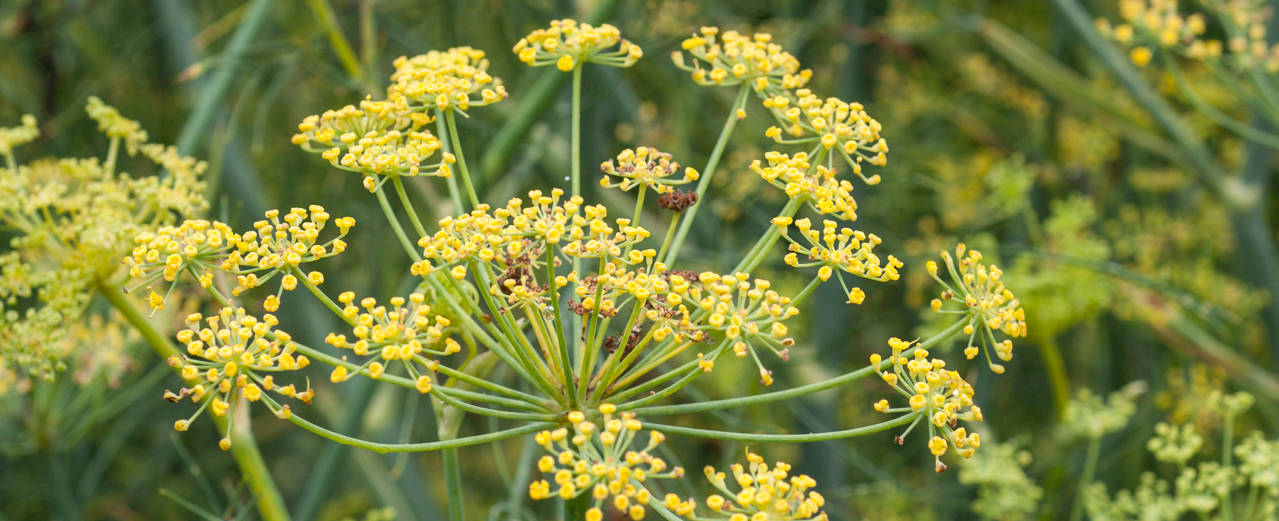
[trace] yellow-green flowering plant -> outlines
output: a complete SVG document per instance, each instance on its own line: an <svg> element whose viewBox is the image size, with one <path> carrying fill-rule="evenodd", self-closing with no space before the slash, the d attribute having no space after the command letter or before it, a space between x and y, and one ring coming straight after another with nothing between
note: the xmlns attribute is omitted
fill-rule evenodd
<svg viewBox="0 0 1279 521"><path fill-rule="evenodd" d="M1001 271L961 245L954 258L942 253L955 286L947 285L942 299L963 302L963 309L932 308L958 319L936 336L916 341L890 340L889 368L878 354L862 369L799 387L727 399L678 404L663 404L727 356L750 358L764 387L774 384L773 370L799 348L788 325L818 285L836 275L851 304L863 304L867 294L845 278L895 282L904 266L875 235L840 226L857 218L853 184L842 171L874 186L881 176L863 174L863 167L886 165L888 148L881 126L859 104L818 96L805 87L812 74L763 33L750 38L706 27L683 44L694 64L675 59L700 84L738 86L739 92L706 167L681 169L674 157L647 146L623 151L602 166L601 186L637 192L634 214L620 218L580 194L580 69L586 62L626 68L643 56L639 47L620 38L617 28L561 20L524 38L514 51L532 66L553 64L574 76L569 186L529 191L527 197L484 203L475 190L455 121L458 114L506 99L507 91L488 71L484 51L465 47L397 60L386 95L303 119L292 142L351 173L376 197L398 244L410 258L415 287L405 295L380 298L324 290L323 261L344 251L355 220L331 217L321 206L270 211L250 231L195 218L138 231L125 263L153 310L164 310L180 279L191 279L215 301L207 316L193 313L175 337L186 349L167 358L188 384L164 396L174 402L189 398L219 419L260 401L274 414L328 439L379 452L442 451L452 520L462 519L458 447L529 435L549 453L537 465L547 478L529 486L532 499L561 498L567 519L601 521L609 509L635 520L654 513L668 519L827 520L815 481L748 452L748 467L732 466L735 486L711 467L705 473L718 492L700 501L664 490L661 481L685 475L654 452L669 435L752 442L803 442L844 439L908 426L897 441L923 422L938 473L948 451L970 458L982 441L957 423L982 421L972 386L928 350L962 331L969 335L969 358L976 356L978 341L1004 361L1012 357L1011 342L995 335L1024 336L1024 312L1000 280ZM766 134L791 151L769 151L750 171L785 193L789 200L745 257L728 272L681 270L676 262L689 227L751 91L778 125ZM309 413L276 400L272 393L305 403L324 399L288 373L314 363L331 365L334 384L365 377L429 394L438 419L439 442L379 443L330 431L306 419ZM789 400L859 380L876 373L909 402L905 408L880 400L873 408L892 417L875 424L810 434L755 434L662 424L651 419ZM326 346L306 345L276 327L282 293L303 286L345 325L327 333ZM454 213L434 223L424 223L404 188L404 177L446 178ZM792 295L753 275L784 237L790 248L783 262L812 274L811 282ZM666 234L656 236L639 222L647 190L658 193L658 207L670 211ZM460 436L461 418L468 412L515 425L481 434ZM493 376L499 364L517 377L517 385ZM820 232L802 212L825 218ZM674 188L697 180L695 192ZM248 312L259 301L267 314ZM237 446L226 436L223 450Z"/></svg>

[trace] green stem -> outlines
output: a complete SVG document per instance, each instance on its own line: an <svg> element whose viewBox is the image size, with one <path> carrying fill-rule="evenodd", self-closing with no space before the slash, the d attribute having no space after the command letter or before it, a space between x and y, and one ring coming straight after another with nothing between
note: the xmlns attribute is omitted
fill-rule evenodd
<svg viewBox="0 0 1279 521"><path fill-rule="evenodd" d="M576 392L571 368L572 362L570 358L563 326L562 312L560 304L559 290L556 286L553 247L548 244L546 250L546 260L548 275L548 284L553 296L552 300L555 304L553 311L553 323L555 330L557 346L561 360L561 365L563 380L563 386L571 408L578 407L578 396Z"/></svg>
<svg viewBox="0 0 1279 521"><path fill-rule="evenodd" d="M461 198L456 176L451 175L447 178L447 184L449 189L450 199L454 207L452 214L458 214L464 211L463 203ZM443 153L452 153L452 144L449 138L447 127L442 114L437 114L435 120L437 137L441 141Z"/></svg>
<svg viewBox="0 0 1279 521"><path fill-rule="evenodd" d="M581 87L581 80L583 64L579 62L573 70L572 87L571 122L571 150L570 154L571 164L571 196L581 196L581 163L580 151Z"/></svg>
<svg viewBox="0 0 1279 521"><path fill-rule="evenodd" d="M748 273L756 268L763 260L767 253L781 236L780 227L770 224L769 229L757 242L750 251L733 271L733 273L743 272ZM791 199L778 215L782 217L792 217L797 213L801 203L801 199Z"/></svg>
<svg viewBox="0 0 1279 521"><path fill-rule="evenodd" d="M832 388L863 378L876 372L871 365L859 370L831 379L786 390L744 397L684 404L647 407L629 407L625 405L619 405L619 410L633 409L639 417L644 417L705 412L763 404L800 397ZM908 356L916 349L928 349L959 332L968 324L967 320L960 320L940 333L922 342L912 349L903 352L903 356Z"/></svg>
<svg viewBox="0 0 1279 521"><path fill-rule="evenodd" d="M1232 464L1233 440L1234 423L1235 417L1232 415L1226 415L1224 419L1222 449L1222 464L1223 468L1230 468ZM1233 496L1228 489L1226 493L1219 497L1221 504L1222 519L1225 521L1233 521Z"/></svg>
<svg viewBox="0 0 1279 521"><path fill-rule="evenodd" d="M384 189L378 187L376 194L379 204L394 232L408 255L416 262L422 260L421 255L409 239L398 220L386 197Z"/></svg>
<svg viewBox="0 0 1279 521"><path fill-rule="evenodd" d="M547 429L558 425L551 422L538 422L506 430L479 435L442 441L411 444L387 444L368 441L336 433L320 427L292 413L288 419L301 427L324 438L344 444L365 449L384 454L394 452L421 452L474 445L506 439Z"/></svg>
<svg viewBox="0 0 1279 521"><path fill-rule="evenodd" d="M711 439L750 442L775 442L796 443L835 440L867 435L909 424L919 417L920 412L912 412L903 416L887 421L863 427L831 432L802 434L759 434L709 430L645 422L646 428L669 434L677 434Z"/></svg>
<svg viewBox="0 0 1279 521"><path fill-rule="evenodd" d="M578 497L571 499L564 500L564 521L583 521L586 517L586 512L591 508L593 501L592 495L588 493L581 493Z"/></svg>
<svg viewBox="0 0 1279 521"><path fill-rule="evenodd" d="M444 112L449 132L450 139L453 146L453 153L457 160L457 165L465 188L468 196L473 207L478 207L480 203L470 177L456 128L454 115L454 111L450 109Z"/></svg>
<svg viewBox="0 0 1279 521"><path fill-rule="evenodd" d="M668 250L677 231L677 226L680 221L682 211L675 211L669 225L667 233L660 248L656 259L664 259Z"/></svg>
<svg viewBox="0 0 1279 521"><path fill-rule="evenodd" d="M362 82L365 75L360 63L336 18L332 7L327 0L310 0L309 4L313 12L323 26L327 36L344 69L351 78L357 82Z"/></svg>
<svg viewBox="0 0 1279 521"><path fill-rule="evenodd" d="M295 266L289 266L288 271L296 276L313 294L318 299L340 319L353 326L356 325L356 319L347 317L339 306L335 303L321 290L311 282L308 276Z"/></svg>
<svg viewBox="0 0 1279 521"><path fill-rule="evenodd" d="M117 137L112 137L110 143L107 157L104 163L103 167L108 174L113 174L115 170L119 146L121 138Z"/></svg>
<svg viewBox="0 0 1279 521"><path fill-rule="evenodd" d="M418 216L410 200L406 191L403 186L401 177L398 175L392 175L392 182L403 205L410 218L415 230L419 235L419 237L426 237L427 233Z"/></svg>
<svg viewBox="0 0 1279 521"><path fill-rule="evenodd" d="M379 61L377 37L376 18L373 7L374 0L362 0L360 8L360 53L363 60L363 68L366 80L366 90L369 95L381 89L381 85L378 79L378 65Z"/></svg>
<svg viewBox="0 0 1279 521"><path fill-rule="evenodd" d="M1057 345L1055 337L1048 337L1039 343L1039 347L1049 379L1056 411L1056 416L1060 421L1069 402L1070 390L1070 385L1060 350Z"/></svg>
<svg viewBox="0 0 1279 521"><path fill-rule="evenodd" d="M232 437L231 453L257 499L257 504L261 517L268 521L288 521L290 517L282 497L267 467L250 429L249 417L246 413L243 418L237 418L236 427L228 434ZM180 353L172 343L162 337L151 324L126 298L121 288L98 280L97 289L139 333L160 357L165 359ZM216 423L220 432L226 432L229 419L223 416L207 415Z"/></svg>
<svg viewBox="0 0 1279 521"><path fill-rule="evenodd" d="M640 219L642 215L643 204L644 202L647 189L647 185L640 185L635 208L631 221L631 226L638 227L640 226ZM627 247L627 253L633 248L634 244Z"/></svg>
<svg viewBox="0 0 1279 521"><path fill-rule="evenodd" d="M1084 467L1076 492L1070 516L1070 521L1080 521L1084 511L1083 493L1085 489L1092 481L1094 477L1096 468L1099 458L1102 438L1100 436L1090 439Z"/></svg>
<svg viewBox="0 0 1279 521"><path fill-rule="evenodd" d="M449 515L450 521L464 521L465 517L462 492L462 481L458 456L458 448L450 447L442 450L444 472L446 479L449 507Z"/></svg>
<svg viewBox="0 0 1279 521"><path fill-rule="evenodd" d="M733 104L730 108L729 114L706 166L700 177L696 191L701 202L708 188L725 148L738 120L737 111L743 107L749 91L749 86L744 81ZM673 266L677 258L682 245L701 204L695 204L686 210L688 213L680 227L668 253L665 261L668 266Z"/></svg>

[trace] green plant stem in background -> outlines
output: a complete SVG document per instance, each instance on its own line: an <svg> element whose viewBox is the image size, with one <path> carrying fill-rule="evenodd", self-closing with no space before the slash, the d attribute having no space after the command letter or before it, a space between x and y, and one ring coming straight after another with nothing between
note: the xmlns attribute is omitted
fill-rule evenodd
<svg viewBox="0 0 1279 521"><path fill-rule="evenodd" d="M1084 509L1084 502L1083 498L1085 489L1090 485L1093 480L1100 454L1102 438L1099 436L1090 439L1083 470L1078 482L1070 516L1070 521L1079 521L1083 515Z"/></svg>
<svg viewBox="0 0 1279 521"><path fill-rule="evenodd" d="M446 120L449 133L450 141L453 146L453 153L457 160L457 166L461 176L465 188L473 208L478 207L480 202L472 183L463 153L460 141L458 137L453 110L450 109L443 112Z"/></svg>
<svg viewBox="0 0 1279 521"><path fill-rule="evenodd" d="M665 261L668 266L674 265L682 245L685 240L698 209L704 204L704 197L726 146L738 120L737 110L743 108L749 91L749 86L744 82L741 87L729 113L722 130L705 168L701 173L696 192L699 198L699 204L695 204L686 210L687 214L681 224L669 251L667 252Z"/></svg>
<svg viewBox="0 0 1279 521"><path fill-rule="evenodd" d="M261 454L251 430L250 418L247 413L236 419L235 428L228 432L232 442L230 451L240 470L257 500L257 506L262 519L269 521L288 521L290 517L282 497ZM151 324L126 298L120 286L98 281L97 289L143 338L161 358L165 359L179 354L178 349L160 335ZM221 432L227 432L228 421L226 417L209 414ZM248 410L242 406L236 410Z"/></svg>
<svg viewBox="0 0 1279 521"><path fill-rule="evenodd" d="M588 489L586 492L582 493L576 498L563 500L564 521L583 521L586 517L586 513L591 507L593 503L593 499Z"/></svg>
<svg viewBox="0 0 1279 521"><path fill-rule="evenodd" d="M1056 418L1060 421L1070 400L1070 383L1061 353L1054 337L1048 336L1038 343L1039 350L1047 372L1052 392Z"/></svg>
<svg viewBox="0 0 1279 521"><path fill-rule="evenodd" d="M345 71L349 77L359 83L365 82L365 71L345 35L328 0L309 0L308 4L316 17L325 30L326 35Z"/></svg>
<svg viewBox="0 0 1279 521"><path fill-rule="evenodd" d="M209 131L216 116L221 113L221 104L231 84L238 77L235 67L220 67L211 74L207 82L198 89L197 101L174 144L181 155L190 156L199 143L203 142ZM254 0L248 7L240 25L232 35L227 45L219 58L229 64L237 64L245 53L265 21L274 0ZM180 58L183 67L195 64L196 60L195 56L185 56ZM179 51L189 48L184 45L177 45ZM170 10L178 9L171 6L165 6ZM172 24L179 27L185 24Z"/></svg>

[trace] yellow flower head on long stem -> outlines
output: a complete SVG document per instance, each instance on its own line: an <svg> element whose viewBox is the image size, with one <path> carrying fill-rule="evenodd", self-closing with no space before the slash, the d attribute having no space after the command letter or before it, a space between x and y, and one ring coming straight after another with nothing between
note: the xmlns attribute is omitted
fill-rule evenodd
<svg viewBox="0 0 1279 521"><path fill-rule="evenodd" d="M191 418L175 422L175 428L182 432L208 407L217 416L228 415L240 396L253 403L262 400L278 417L287 418L290 413L287 405L281 406L263 392L271 391L309 404L314 396L314 390L298 391L294 385L279 386L270 373L303 369L310 363L305 355L295 355L296 347L287 333L271 329L279 323L273 315L267 314L260 320L245 313L244 308L226 308L206 319L199 312L188 316L186 323L188 328L177 333L177 339L187 347L184 353L170 357L169 364L180 371L184 379L194 384L177 392L165 391L165 399L176 402L189 396L193 402L204 402ZM224 450L229 447L229 441L224 439Z"/></svg>
<svg viewBox="0 0 1279 521"><path fill-rule="evenodd" d="M1014 294L1005 287L1001 280L1003 271L992 264L989 269L981 263L982 254L975 250L969 250L961 243L956 249L957 263L947 251L940 252L954 285L947 284L937 275L938 267L934 261L927 262L927 268L931 276L945 287L939 298L932 301L932 309L939 313L967 315L969 322L963 332L969 335L968 346L963 353L970 359L976 357L979 351L974 340L979 337L989 365L994 372L1003 373L1004 367L990 360L989 352L992 348L1000 360L1007 361L1012 360L1012 340L997 341L993 332L997 330L1013 338L1026 336L1025 314ZM956 310L946 309L946 302L961 302L964 308Z"/></svg>
<svg viewBox="0 0 1279 521"><path fill-rule="evenodd" d="M536 30L520 40L513 49L523 63L536 67L555 64L560 71L569 72L587 62L617 67L629 67L643 56L641 47L621 38L619 29L609 24L603 24L597 27L587 24L580 24L571 19L552 21L549 28ZM618 49L609 51L615 44Z"/></svg>
<svg viewBox="0 0 1279 521"><path fill-rule="evenodd" d="M551 455L543 456L538 463L539 471L553 476L554 486L546 480L535 481L530 486L530 495L535 501L557 496L566 500L589 494L595 502L586 519L602 520L602 508L606 500L618 511L634 520L643 519L646 513L645 507L653 498L644 485L650 479L678 479L684 475L683 468L668 468L666 462L651 452L666 439L659 431L649 431L647 444L636 450L637 434L643 430L643 424L630 413L616 414L616 406L604 403L599 409L601 419L599 424L587 420L586 415L579 411L569 412L567 418L572 427L540 432L534 439Z"/></svg>
<svg viewBox="0 0 1279 521"><path fill-rule="evenodd" d="M387 100L400 108L411 108L417 111L434 108L440 111L449 110L465 111L472 106L483 106L503 101L508 95L500 80L486 73L489 63L483 51L465 46L441 51L433 51L412 58L400 57L393 62L396 70L391 77L392 84L387 88Z"/></svg>
<svg viewBox="0 0 1279 521"><path fill-rule="evenodd" d="M773 151L765 153L766 165L758 159L751 164L751 169L770 184L785 191L790 198L803 201L819 214L832 215L842 220L855 221L857 217L857 204L851 193L855 187L848 181L835 178L836 170L820 164L811 164L808 153L798 152L792 156Z"/></svg>
<svg viewBox="0 0 1279 521"><path fill-rule="evenodd" d="M706 504L712 512L711 517L695 516L695 504L692 500L681 502L675 494L667 494L664 505L689 519L702 520L751 521L825 521L829 518L821 509L825 502L824 496L812 489L817 482L807 475L790 476L790 464L778 461L771 467L765 463L762 457L747 450L748 466L733 463L731 480L736 491L729 487L729 476L709 466L705 467L705 475L714 488L723 494L712 494L706 498Z"/></svg>
<svg viewBox="0 0 1279 521"><path fill-rule="evenodd" d="M450 177L455 159L451 154L445 154L435 163L425 162L443 145L431 132L419 128L433 119L421 112L410 112L384 101L376 102L365 99L358 108L349 105L341 109L307 117L299 126L300 133L294 136L293 142L306 150L319 153L335 167L369 176L423 176Z"/></svg>
<svg viewBox="0 0 1279 521"><path fill-rule="evenodd" d="M848 103L833 97L821 99L806 89L800 89L792 95L773 95L764 101L764 106L770 109L779 122L784 122L787 134L802 139L788 140L782 138L782 129L771 127L765 134L782 144L818 143L832 155L837 154L850 166L855 174L871 185L879 184L879 175L867 177L863 175L862 162L883 167L887 162L888 144L880 134L882 127L878 121L868 115L860 103Z"/></svg>
<svg viewBox="0 0 1279 521"><path fill-rule="evenodd" d="M784 321L800 313L791 303L791 299L771 289L771 282L756 278L752 284L749 274L720 275L712 272L705 272L697 276L696 285L682 278L672 277L673 289L698 308L705 318L692 327L696 329L721 334L730 341L733 353L739 357L751 357L758 369L764 386L773 383L772 372L765 368L757 352L761 345L783 360L789 360L789 349L795 341L788 334Z"/></svg>
<svg viewBox="0 0 1279 521"><path fill-rule="evenodd" d="M432 315L423 293L411 293L407 302L402 296L390 299L390 309L380 305L372 298L361 299L357 308L353 292L343 292L337 299L345 306L342 315L355 321L353 332L354 341L348 340L345 334L329 334L325 342L338 348L351 349L356 356L374 355L360 365L355 372L367 369L372 378L379 378L389 364L400 361L415 381L425 375L417 370L415 362L433 372L438 366L435 357L451 355L461 350L461 345L447 335L452 321L441 315ZM330 378L336 382L345 381L352 373L344 366L338 366Z"/></svg>
<svg viewBox="0 0 1279 521"><path fill-rule="evenodd" d="M638 185L655 190L659 194L665 194L671 191L673 186L680 186L699 179L699 173L691 167L685 169L683 178L675 179L670 177L679 171L680 165L672 160L671 154L661 152L652 147L639 147L635 149L626 149L616 157L616 162L609 160L601 165L601 170L605 175L601 180L601 186L608 188L618 187L625 192ZM613 182L609 176L619 177L621 181Z"/></svg>
<svg viewBox="0 0 1279 521"><path fill-rule="evenodd" d="M177 227L169 226L154 232L145 232L135 237L136 246L128 260L133 264L129 275L143 280L138 286L143 286L161 278L171 283L184 273L191 273L206 290L212 286L212 271L220 271L236 276L237 285L231 290L233 296L264 284L277 275L281 276L280 289L275 295L276 303L283 290L294 290L299 283L300 265L335 255L345 250L346 244L342 239L355 221L347 216L333 222L339 230L339 236L321 244L317 239L331 217L321 206L313 205L308 209L294 208L281 218L279 210L266 211L267 219L254 223L255 230L238 235L228 226L217 221L189 220ZM323 275L313 271L306 275L308 282L318 285L323 282ZM161 309L167 296L152 301L153 309Z"/></svg>
<svg viewBox="0 0 1279 521"><path fill-rule="evenodd" d="M893 338L888 341L892 351L888 360L892 365L891 371L882 369L882 357L877 354L871 356L871 362L885 382L909 399L909 409L891 409L886 399L874 405L876 410L887 413L912 412L927 423L929 432L928 447L935 457L937 473L947 469L940 459L952 446L962 457L969 458L981 444L978 433L969 434L965 428L958 426L958 421L983 421L981 409L973 404L974 389L955 371L945 370L946 363L938 358L929 359L929 351L917 347L910 356L903 354L911 349L913 343ZM918 423L919 419L905 433L897 438L899 444Z"/></svg>
<svg viewBox="0 0 1279 521"><path fill-rule="evenodd" d="M828 220L823 221L823 231L813 229L810 220L803 218L792 222L805 242L801 244L790 236L788 219L778 222L778 226L783 226L783 237L790 242L789 252L783 259L789 265L795 267L822 266L819 276L824 280L834 273L840 278L840 283L844 284L842 273L848 273L868 280L881 281L894 281L900 277L898 270L904 265L899 260L890 254L884 262L872 251L882 240L877 236L846 228L839 228L836 222ZM846 293L854 293L845 284L844 289Z"/></svg>
<svg viewBox="0 0 1279 521"><path fill-rule="evenodd" d="M760 33L750 37L729 30L721 35L717 27L702 27L700 32L685 40L681 46L694 58L692 65L686 65L683 53L677 50L671 55L677 66L691 72L693 80L702 85L738 85L746 81L758 93L780 94L784 90L801 89L811 78L811 70L801 70L799 61L778 44L772 42L771 34Z"/></svg>

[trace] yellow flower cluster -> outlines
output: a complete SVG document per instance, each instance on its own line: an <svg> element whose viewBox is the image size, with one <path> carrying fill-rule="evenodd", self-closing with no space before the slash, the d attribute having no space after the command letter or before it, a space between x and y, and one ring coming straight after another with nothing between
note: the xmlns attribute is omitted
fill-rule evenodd
<svg viewBox="0 0 1279 521"><path fill-rule="evenodd" d="M757 159L752 163L751 169L772 185L784 190L789 197L808 203L813 210L824 215L833 215L839 219L851 221L856 220L857 203L852 196L853 186L849 181L835 179L836 171L821 164L810 164L808 154L800 151L792 156L773 151L765 153L767 166Z"/></svg>
<svg viewBox="0 0 1279 521"><path fill-rule="evenodd" d="M99 131L111 138L118 138L123 139L127 150L131 155L135 153L139 146L147 141L148 135L146 131L142 129L139 122L125 118L113 107L106 105L97 97L90 97L87 102L86 111L89 116L97 122Z"/></svg>
<svg viewBox="0 0 1279 521"><path fill-rule="evenodd" d="M406 112L404 107L393 107L390 102L363 100L358 109L351 105L319 115L307 116L299 126L300 133L293 136L293 143L313 152L319 151L334 167L371 176L428 176L449 177L452 171L450 166L456 159L450 154L443 154L442 159L434 164L422 164L443 146L430 132L419 128L433 119L421 112ZM370 188L373 179L365 183Z"/></svg>
<svg viewBox="0 0 1279 521"><path fill-rule="evenodd" d="M105 159L47 159L19 165L12 154L13 147L32 141L40 135L35 118L24 116L20 127L0 129L0 135L0 227L16 232L8 244L14 251L0 257L0 367L49 379L63 367L62 360L77 347L67 332L81 322L96 280L111 279L136 235L207 209L201 177L208 165L177 153L175 148L146 142L146 133L136 121L128 120L96 98L89 98L86 110L111 140ZM122 140L127 154L139 154L169 172L164 177L126 174L116 169ZM33 298L19 305L18 298Z"/></svg>
<svg viewBox="0 0 1279 521"><path fill-rule="evenodd" d="M320 206L312 205L309 210L294 207L281 221L278 209L266 211L267 219L254 223L255 231L237 234L227 225L216 221L188 220L178 227L167 226L155 232L144 232L134 239L137 245L129 259L133 264L130 273L132 277L143 279L139 287L162 278L171 283L184 272L190 273L206 290L212 286L214 269L237 275L237 285L231 290L234 296L263 284L282 272L280 290L267 299L265 306L268 311L276 311L282 291L295 289L302 275L311 286L323 283L323 274L315 270L303 276L298 265L333 256L345 250L346 244L341 239L354 224L354 219L347 217L336 219L339 236L319 245L316 240L331 216ZM154 310L163 309L167 295L161 296L153 290L147 299Z"/></svg>
<svg viewBox="0 0 1279 521"><path fill-rule="evenodd" d="M364 362L355 372L368 370L370 376L376 379L382 375L386 368L385 364L400 360L421 393L428 393L433 382L429 376L419 372L412 362L418 362L434 373L438 365L433 357L449 355L461 351L461 345L445 335L451 321L440 315L430 316L431 309L422 293L410 293L407 305L405 299L397 296L390 299L391 310L381 306L372 298L361 299L359 308L353 304L355 297L353 292L343 292L337 299L345 305L342 315L355 323L353 330L354 342L349 342L345 335L329 334L325 342L338 348L351 349L356 356L366 356L371 352L377 355ZM352 375L345 366L338 365L330 376L334 383L345 381Z"/></svg>
<svg viewBox="0 0 1279 521"><path fill-rule="evenodd" d="M672 160L671 154L661 152L654 148L646 147L639 147L634 150L628 148L617 156L616 161L610 160L601 165L601 170L606 174L601 180L601 186L608 188L617 187L626 192L635 185L653 189L660 194L665 194L671 191L672 187L686 184L699 178L698 172L690 167L685 169L683 179L667 179L679 170L680 165ZM622 178L617 182L611 182L610 176Z"/></svg>
<svg viewBox="0 0 1279 521"><path fill-rule="evenodd" d="M0 128L0 155L11 156L14 147L33 141L40 136L40 132L35 117L30 115L24 115L21 119L22 125L18 127L6 128Z"/></svg>
<svg viewBox="0 0 1279 521"><path fill-rule="evenodd" d="M175 429L182 432L208 407L217 416L229 415L239 395L251 402L263 400L278 417L287 418L290 414L288 405L278 405L262 392L269 391L310 403L315 393L311 388L299 392L294 385L279 386L270 375L263 376L258 373L299 370L310 364L304 355L294 356L295 347L287 333L271 329L279 323L273 315L267 314L260 320L246 314L244 309L225 307L218 314L205 319L198 312L186 318L187 329L180 331L175 337L186 346L186 353L170 357L169 364L178 369L185 380L196 383L190 388L184 387L177 393L166 391L164 397L174 403L189 396L193 402L204 402L192 417L175 422ZM229 435L219 442L223 450L230 449ZM208 324L201 328L202 319Z"/></svg>
<svg viewBox="0 0 1279 521"><path fill-rule="evenodd" d="M568 500L589 492L595 504L586 514L586 521L602 521L603 515L602 504L609 499L615 509L633 520L644 519L646 512L645 507L653 498L643 484L650 479L681 478L684 470L677 467L668 470L666 462L650 453L666 438L661 432L650 430L646 447L638 452L630 448L644 425L631 413L624 413L615 418L616 406L605 403L598 408L602 417L600 426L587 420L585 414L579 411L570 412L567 417L572 426L572 433L566 428L540 432L534 439L551 454L538 461L538 470L551 475L558 489L552 491L549 481L539 480L530 484L530 495L535 501L556 496Z"/></svg>
<svg viewBox="0 0 1279 521"><path fill-rule="evenodd" d="M812 74L808 69L800 70L800 62L778 44L772 42L771 34L759 33L750 38L731 30L720 35L717 27L702 27L700 32L685 40L681 46L694 57L692 66L686 65L683 53L677 50L671 55L677 66L692 73L694 81L702 85L737 85L747 81L757 93L779 93L783 90L791 90L800 88L807 84Z"/></svg>
<svg viewBox="0 0 1279 521"><path fill-rule="evenodd" d="M989 350L993 348L999 360L1008 361L1012 359L1012 340L996 341L993 330L999 330L1013 338L1026 336L1025 314L1014 294L1001 283L1002 270L993 264L989 269L980 263L982 256L977 250L967 250L964 244L958 244L955 256L959 258L958 269L949 252L942 251L941 255L955 284L955 289L937 276L938 265L933 261L927 262L927 268L931 276L946 288L941 294L941 298L932 300L931 307L935 312L968 315L969 323L963 330L969 337L968 346L964 352L968 359L976 358L979 350L974 343L974 338L979 336L985 349L988 364L995 373L1003 373L1004 367L990 360ZM965 307L961 310L944 310L944 304L949 301L962 301Z"/></svg>
<svg viewBox="0 0 1279 521"><path fill-rule="evenodd" d="M521 198L512 198L505 207L490 210L488 205L482 204L470 213L439 220L440 230L431 236L421 238L417 244L423 248L423 261L414 264L412 271L418 275L426 275L436 270L456 265L460 267L460 275L465 276L465 263L478 261L495 266L502 270L536 268L548 249L558 246L564 254L581 258L600 258L610 262L640 263L651 257L639 252L626 253L624 249L648 237L650 232L640 227L631 226L628 219L617 219L617 230L606 222L607 210L601 205L583 207L581 197L575 196L561 202L563 190L557 188L552 190L549 196L538 190L529 192L529 206ZM508 284L522 284L516 277ZM508 285L506 292L515 290Z"/></svg>
<svg viewBox="0 0 1279 521"><path fill-rule="evenodd" d="M401 57L392 62L396 69L390 78L393 83L387 88L387 99L398 107L435 108L441 111L450 110L466 110L471 106L484 106L501 101L509 96L499 80L486 73L489 63L483 51L464 46L441 51L433 51L411 58Z"/></svg>
<svg viewBox="0 0 1279 521"><path fill-rule="evenodd" d="M976 433L969 434L964 427L957 427L957 421L982 421L981 409L973 404L974 389L955 371L945 370L945 361L937 359L928 360L929 352L924 349L915 349L910 359L902 353L911 348L911 343L893 338L888 342L892 350L889 361L893 366L891 371L881 370L882 357L874 353L870 358L871 364L886 382L896 390L909 397L910 409L927 418L930 435L928 445L936 460L936 471L940 473L947 468L940 460L949 447L954 447L962 457L969 458L980 445L980 436ZM891 409L887 400L881 400L873 406L878 411L888 413L901 411ZM897 439L900 444L905 435Z"/></svg>
<svg viewBox="0 0 1279 521"><path fill-rule="evenodd" d="M897 270L903 266L902 262L890 254L884 265L872 249L882 241L878 236L846 228L839 228L836 222L824 219L822 232L812 229L811 222L806 218L795 221L788 217L778 217L772 221L783 229L783 235L790 244L788 248L790 252L783 258L787 264L794 267L821 266L818 275L823 281L828 280L832 274L838 274L840 281L849 297L849 303L860 304L864 298L864 292L858 288L849 289L842 278L842 273L846 272L865 279L879 281L896 281L900 276ZM804 245L791 238L788 232L792 221L808 244ZM807 262L800 262L801 254Z"/></svg>
<svg viewBox="0 0 1279 521"><path fill-rule="evenodd" d="M829 518L821 509L826 500L820 493L811 490L817 483L808 475L790 476L790 464L778 461L771 469L759 455L747 451L748 467L738 464L732 465L731 470L739 491L735 493L727 487L727 475L709 466L705 468L706 477L717 490L725 495L714 494L707 497L706 504L716 514L711 517L694 516L694 505L692 501L680 502L674 494L667 494L665 505L678 513L696 521L708 520L747 521L825 521Z"/></svg>
<svg viewBox="0 0 1279 521"><path fill-rule="evenodd" d="M589 24L579 24L573 19L553 20L549 28L536 30L518 42L513 49L523 63L536 67L555 63L558 69L565 72L572 71L582 63L589 62L618 67L629 67L644 55L640 47L620 37L620 31L608 23L595 28ZM620 42L620 46L614 51L607 50Z"/></svg>
<svg viewBox="0 0 1279 521"><path fill-rule="evenodd" d="M790 122L786 132L799 138L809 133L815 134L814 138L796 141L786 141L781 138L782 130L772 126L765 134L781 143L791 143L817 141L828 151L836 150L850 166L855 174L871 185L878 184L881 178L877 175L866 177L862 174L861 162L865 161L876 166L886 166L888 147L886 141L880 134L882 127L880 123L868 115L860 103L848 103L834 97L822 100L807 89L796 90L793 104L790 96L775 95L764 101L764 105L771 110L778 120Z"/></svg>
<svg viewBox="0 0 1279 521"><path fill-rule="evenodd" d="M787 334L789 329L781 322L798 314L799 310L791 304L791 299L771 290L769 281L757 278L752 285L749 274L718 275L712 272L705 272L697 276L701 286L673 280L672 289L677 293L683 293L687 299L695 303L705 317L704 322L694 327L702 330L720 332L731 342L734 354L739 357L751 356L757 366L764 386L773 383L772 372L765 368L756 351L757 346L762 345L784 360L789 360L789 348L794 342Z"/></svg>
<svg viewBox="0 0 1279 521"><path fill-rule="evenodd" d="M1166 48L1192 59L1203 60L1225 60L1240 69L1262 68L1270 74L1279 72L1279 45L1268 44L1266 36L1266 20L1269 9L1264 2L1252 0L1207 2L1208 11L1217 15L1227 38L1224 48L1221 40L1203 38L1208 26L1203 12L1184 16L1179 13L1177 0L1120 0L1119 11L1124 23L1112 27L1108 20L1100 19L1096 22L1099 32L1120 44L1131 48L1129 57L1137 66L1144 66L1153 60L1155 49Z"/></svg>

